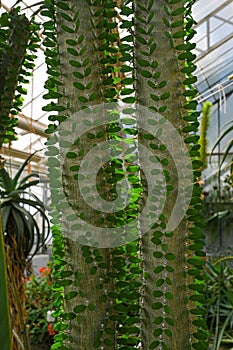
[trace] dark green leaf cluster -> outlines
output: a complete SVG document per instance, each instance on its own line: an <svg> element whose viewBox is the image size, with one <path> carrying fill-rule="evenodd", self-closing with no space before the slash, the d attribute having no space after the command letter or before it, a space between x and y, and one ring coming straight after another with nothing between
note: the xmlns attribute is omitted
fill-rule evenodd
<svg viewBox="0 0 233 350"><path fill-rule="evenodd" d="M23 97L27 92L23 85L29 83L28 77L32 75L32 71L35 65L36 53L39 46L38 43L40 40L38 34L39 26L35 23L34 19L28 20L26 16L19 13L19 10L14 9L9 13L3 13L0 18L1 27L0 34L0 117L0 143L7 142L15 139L15 127L17 124L17 119L14 117L9 117L10 112L12 116L18 115L23 103Z"/></svg>
<svg viewBox="0 0 233 350"><path fill-rule="evenodd" d="M23 178L20 178L33 155L33 154L26 159L26 160L12 179L3 166L0 170L0 184L1 190L0 194L1 200L2 225L5 236L5 243L11 247L15 247L15 241L19 256L23 261L27 260L32 249L35 243L34 255L45 242L49 234L49 221L46 215L44 204L32 193L27 190L36 185L40 182L38 173L31 173ZM43 228L40 228L34 216L26 207L28 206L40 214L44 222Z"/></svg>

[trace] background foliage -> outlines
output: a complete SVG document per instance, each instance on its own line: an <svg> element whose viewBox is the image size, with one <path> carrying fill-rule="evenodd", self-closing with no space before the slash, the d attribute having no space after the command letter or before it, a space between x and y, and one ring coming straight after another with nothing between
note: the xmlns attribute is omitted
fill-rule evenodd
<svg viewBox="0 0 233 350"><path fill-rule="evenodd" d="M29 327L29 333L30 343L38 346L43 342L45 348L47 344L47 349L49 349L53 342L53 337L55 333L53 329L53 324L47 321L47 312L51 310L52 304L52 284L50 264L48 267L43 267L39 269L39 275L30 275L30 277L25 280L26 306L28 317L27 323Z"/></svg>

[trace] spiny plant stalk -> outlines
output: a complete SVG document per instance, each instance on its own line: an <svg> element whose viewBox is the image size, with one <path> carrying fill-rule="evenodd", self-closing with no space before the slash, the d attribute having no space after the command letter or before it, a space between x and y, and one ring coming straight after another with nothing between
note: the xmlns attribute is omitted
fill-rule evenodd
<svg viewBox="0 0 233 350"><path fill-rule="evenodd" d="M41 12L50 19L44 24L45 32L46 59L50 76L46 84L48 91L44 98L54 100L42 109L51 113L47 134L53 134L57 127L69 124L75 128L74 114L78 125L80 113L89 107L104 102L123 103L122 111L123 115L131 114L130 120L125 118L131 127L123 127L121 121L113 118L111 124L101 129L93 115L85 121L91 127L90 132L82 134L71 146L69 139L58 144L55 136L48 141L48 166L50 174L52 196L54 202L53 223L57 225L55 232L56 270L56 281L55 315L58 319L56 330L60 332L56 338L55 349L105 349L130 350L140 347L144 349L207 349L207 334L204 320L205 310L198 306L204 302L203 267L203 246L200 213L201 207L201 190L195 179L200 176L201 163L198 159L198 137L192 132L197 132L198 126L195 96L198 92L192 87L197 79L193 74L195 70L192 39L195 33L192 27L194 23L191 13L192 1L172 0L118 1L88 0L78 3L71 1L48 1L48 9ZM142 192L149 191L142 168L127 157L116 157L109 163L104 165L97 176L97 188L106 200L114 198L117 181L124 178L126 183L132 185L133 199L126 208L115 215L107 215L91 209L82 199L78 184L80 163L96 144L108 140L123 141L130 144L134 138L153 152L161 164L166 181L167 201L162 212L145 235L141 237L141 221L137 226L139 238L125 245L123 228L121 245L111 249L88 246L88 237L83 237L83 245L69 238L68 226L72 224L72 214L69 218L64 215L68 201L77 216L94 226L93 230L98 235L100 226L109 227L111 222L117 228L136 219L145 204ZM136 130L137 119L147 117L140 115L140 105L154 113L169 121L182 137L188 153L192 159L193 172L192 179L194 184L190 204L182 221L172 232L167 230L167 225L177 198L179 172L166 145L159 142L159 136L155 137L143 130ZM67 149L61 178L60 176L61 149ZM74 224L72 228L75 236L79 234L79 226ZM130 149L131 156L139 151L136 147ZM179 154L179 150L174 139L173 149ZM66 194L64 199L60 193L61 185ZM161 204L154 195L155 207ZM158 183L156 191L162 191ZM111 112L117 114L113 107Z"/></svg>
<svg viewBox="0 0 233 350"><path fill-rule="evenodd" d="M203 164L199 170L202 172L207 166L207 160L206 162L208 151L208 144L207 133L210 119L210 115L212 107L212 103L208 101L206 101L203 106L202 111L200 127L200 137L199 141L200 147L200 160Z"/></svg>
<svg viewBox="0 0 233 350"><path fill-rule="evenodd" d="M30 32L30 23L25 15L19 15L12 10L11 14L9 42L5 44L5 49L0 51L0 119L0 146L2 145L7 128L10 123L10 119L9 115L11 110L13 106L13 101L21 70L23 61L24 61Z"/></svg>

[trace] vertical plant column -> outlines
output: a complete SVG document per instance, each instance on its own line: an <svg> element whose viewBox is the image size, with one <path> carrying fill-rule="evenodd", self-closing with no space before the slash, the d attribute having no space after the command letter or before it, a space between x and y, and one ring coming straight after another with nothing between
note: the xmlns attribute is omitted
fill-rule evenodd
<svg viewBox="0 0 233 350"><path fill-rule="evenodd" d="M1 119L0 124L0 146L1 146L6 136L6 132L12 129L11 124L12 124L9 115L13 105L13 100L21 71L23 62L25 58L26 51L30 34L30 23L26 16L16 14L13 9L11 16L6 14L3 25L9 28L3 31L5 35L6 41L0 51L0 115ZM13 120L13 127L15 123Z"/></svg>
<svg viewBox="0 0 233 350"><path fill-rule="evenodd" d="M191 2L155 0L135 2L135 31L136 95L138 103L147 107L150 113L155 113L155 121L158 125L157 139L141 131L140 141L159 157L167 185L167 197L163 211L151 230L142 237L142 252L146 277L144 292L145 296L144 301L142 323L142 339L143 349L178 349L205 348L206 344L201 342L206 338L205 333L195 333L194 325L199 323L192 317L192 312L196 314L193 295L195 289L194 278L202 279L197 269L192 269L192 263L201 268L203 262L198 256L202 255L203 243L199 240L200 232L191 238L197 239L199 245L192 245L189 239L189 229L192 225L189 221L187 213L196 212L192 205L177 226L169 231L167 227L177 200L180 182L179 172L183 171L189 165L181 162L181 149L175 137L172 143L173 158L168 147L170 134L167 130L168 142L160 143L159 130L164 118L177 130L177 135L182 134L183 143L191 143L190 149L195 153L197 149L195 145L197 139L193 136L188 137L187 132L196 131L198 126L197 120L196 103L187 101L197 94L192 85L197 79L191 74L195 68L192 62L194 56L190 51L194 46L189 41L195 32L191 28L193 21L191 15ZM190 192L183 186L183 196L189 198L200 210L200 190L196 187L193 200ZM184 210L181 203L177 213ZM192 333L196 334L198 341L192 338ZM183 166L177 169L178 160ZM194 169L194 182L197 175ZM197 169L197 163L192 166ZM146 116L139 115L139 119ZM191 245L191 252L187 249ZM197 258L193 258L196 252ZM159 189L155 195L159 194Z"/></svg>
<svg viewBox="0 0 233 350"><path fill-rule="evenodd" d="M191 12L192 1L170 0L131 1L87 0L82 2L68 1L52 1L46 15L53 20L45 23L45 45L50 77L46 85L50 92L43 97L58 100L49 104L43 110L59 112L48 117L54 124L49 125L48 134L60 129L48 142L49 169L52 182L52 196L56 209L53 215L53 222L57 225L54 236L56 244L56 271L58 279L55 288L64 288L64 304L62 296L56 297L56 307L64 306L65 310L55 311L58 318L57 330L62 332L55 337L55 348L84 349L106 349L130 350L141 345L143 349L206 349L203 315L203 310L194 306L195 301L202 302L203 285L194 283L195 279L201 281L202 256L201 223L196 222L200 208L200 188L195 184L193 198L191 191L199 173L200 162L190 159L198 156L197 137L189 133L197 130L196 102L190 100L197 94L191 85L197 80L192 74L196 67L192 63L194 56L190 51L194 47L189 41L193 35ZM86 174L80 171L81 165L89 164L89 176L95 169L95 160L101 158L103 149L99 148L92 160L94 165L88 159L88 155L97 144L106 142L107 149L116 155L114 159L105 158L105 164L96 176L98 191L103 198L109 200L106 213L92 208L83 198L88 198L90 204L95 201L95 197L89 197L90 187L96 181L90 180L86 187L82 187L82 181ZM131 194L131 201L121 210L110 214L111 200L116 198L116 188L119 180L124 180L127 190L124 195ZM104 128L98 123L99 111L89 108L104 102L114 103L109 109L111 120ZM114 228L113 235L105 240L93 241L101 233L101 227L112 228L111 222ZM147 174L151 157L160 167L164 181L155 177L159 168L154 167L151 174ZM145 231L147 216L140 216L145 207L153 219L150 227ZM118 238L118 244L112 246L112 250L101 248L101 243L109 247L108 242ZM93 227L84 232L81 224L76 221L77 217ZM59 245L63 240L65 235L65 252ZM85 121L86 132L81 132ZM191 207L186 202L186 196L191 202ZM122 30L120 39L117 26ZM146 207L148 197L151 208ZM58 43L54 32L57 28ZM54 23L54 12L58 17ZM166 202L162 199L165 192ZM152 183L150 175L154 176Z"/></svg>
<svg viewBox="0 0 233 350"><path fill-rule="evenodd" d="M113 69L108 69L109 65L106 58L106 64L101 61L105 58L104 51L108 47L107 40L107 34L110 29L104 26L109 21L104 10L102 1L84 1L77 3L73 1L57 2L57 27L59 71L59 85L55 93L59 100L60 108L57 120L62 123L66 118L66 123L72 125L75 119L79 124L79 112L86 108L100 104L116 96L115 87L108 88L109 84L113 80L107 76ZM112 306L106 294L112 291L113 281L106 275L111 269L111 250L100 246L93 247L88 244L88 231L82 245L78 239L79 231L78 224L71 224L72 217L66 217L61 203L60 208L63 213L62 233L65 237L66 266L61 273L62 280L60 285L65 287L64 306L64 318L69 324L66 334L65 344L75 348L83 349L91 349L100 347L102 341L114 348L114 323L109 320L108 324L113 328L111 332L105 333L104 340L99 340L103 335L107 316L111 311ZM66 195L67 202L71 204L74 215L88 222L98 235L98 224L101 225L105 219L104 215L100 216L94 209L82 199L82 194L78 185L78 171L81 161L96 143L108 140L108 129L105 125L96 126L93 115L87 121L90 128L89 132L84 133L77 141L67 149L66 159L60 159L64 164L62 183ZM104 183L101 189L101 194L107 197L111 186L106 183L108 176L103 172L97 179L97 187ZM72 238L67 230L68 225L72 227L73 233Z"/></svg>
<svg viewBox="0 0 233 350"><path fill-rule="evenodd" d="M2 224L1 213L0 216L0 262L1 260L0 269L0 296L1 300L0 309L2 317L1 316L0 326L0 330L1 334L4 334L2 346L2 350L11 350L12 348L12 339L11 332L10 317L9 308L8 287L6 269L6 260L4 244L4 237L2 228Z"/></svg>
<svg viewBox="0 0 233 350"><path fill-rule="evenodd" d="M15 132L14 128L17 124L17 118L10 117L10 113L15 116L19 111L23 100L21 95L26 94L26 91L21 84L30 82L26 78L31 75L30 70L34 68L35 53L38 47L37 42L39 41L37 33L38 25L28 19L25 15L21 15L18 10L13 9L8 13L3 13L0 17L1 30L0 49L0 149L4 141L10 141L15 139ZM16 239L17 234L17 230L14 224L8 224L4 229L4 243L8 281L9 306L10 308L12 328L12 349L17 350L22 348L29 349L28 329L26 326L27 320L27 316L24 302L25 298L24 284L23 280L27 259L24 255L25 251L21 250L20 254L18 253L19 243ZM7 218L7 214L2 205L1 210L4 224L6 224ZM11 183L7 176L3 177L5 180L5 185ZM24 226L19 224L22 231ZM7 320L7 316L1 316Z"/></svg>

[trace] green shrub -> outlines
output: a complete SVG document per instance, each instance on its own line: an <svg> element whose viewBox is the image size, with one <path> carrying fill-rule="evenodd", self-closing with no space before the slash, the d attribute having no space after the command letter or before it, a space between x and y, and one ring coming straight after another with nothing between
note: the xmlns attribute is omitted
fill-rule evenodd
<svg viewBox="0 0 233 350"><path fill-rule="evenodd" d="M210 332L211 336L210 338L211 350L218 350L223 343L228 344L232 347L233 341L233 268L229 266L230 265L220 259L219 261L215 262L207 262L206 269L206 298L207 302L206 306L207 310L207 322Z"/></svg>
<svg viewBox="0 0 233 350"><path fill-rule="evenodd" d="M52 286L51 273L51 269L48 265L48 267L41 267L39 270L39 275L32 275L26 280L25 285L26 297L27 295L26 307L28 314L29 335L31 344L48 343L49 347L53 342L53 336L55 332L53 328L53 324L47 321L47 312L51 309L52 299Z"/></svg>

